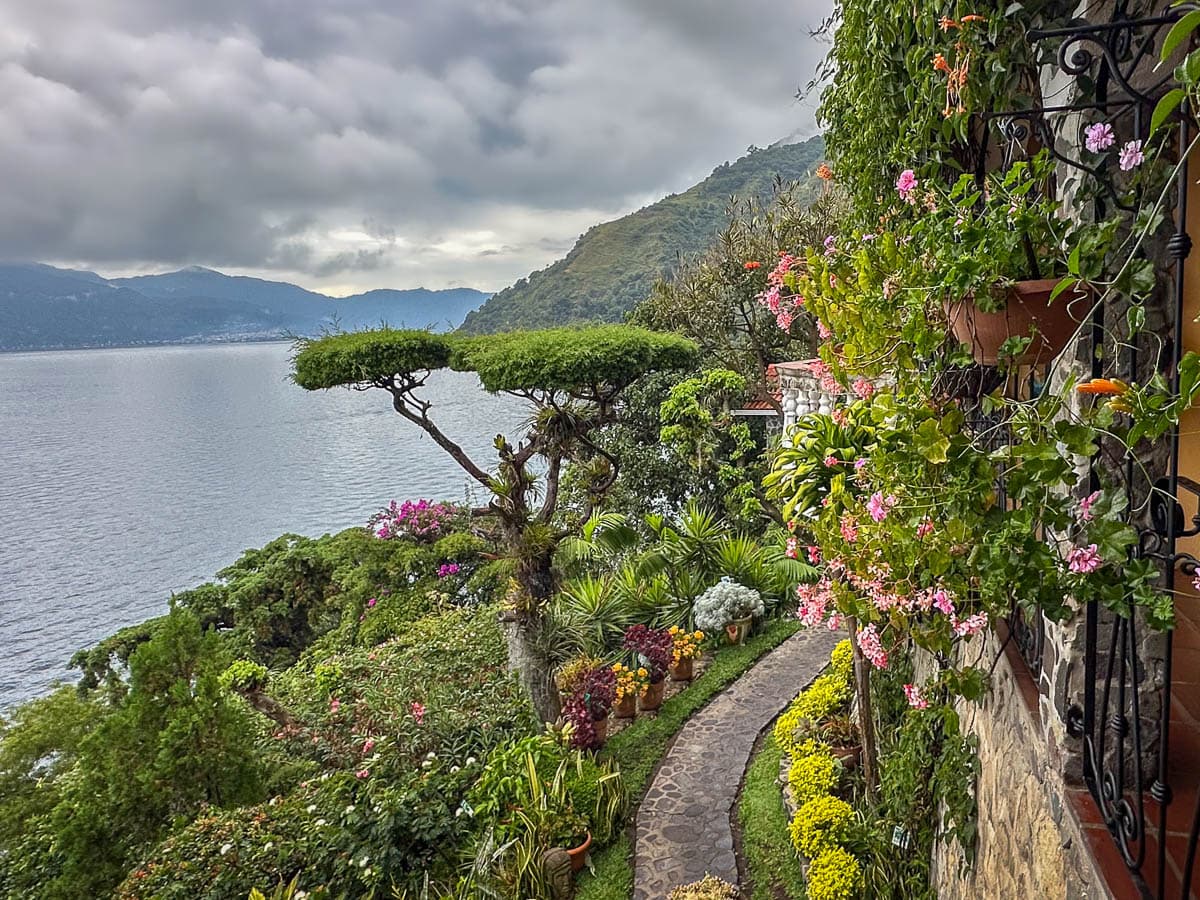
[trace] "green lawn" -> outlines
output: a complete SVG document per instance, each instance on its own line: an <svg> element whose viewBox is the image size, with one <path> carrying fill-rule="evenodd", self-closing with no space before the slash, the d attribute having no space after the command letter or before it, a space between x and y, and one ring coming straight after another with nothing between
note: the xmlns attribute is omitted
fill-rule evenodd
<svg viewBox="0 0 1200 900"><path fill-rule="evenodd" d="M600 755L617 759L631 796L640 800L670 741L690 716L751 667L758 658L784 641L801 627L794 618L772 622L743 646L721 648L705 671L685 690L664 702L656 719L641 718L609 740ZM626 836L592 856L597 874L582 873L578 883L577 900L628 900L632 893L633 875L631 860L632 846Z"/></svg>
<svg viewBox="0 0 1200 900"><path fill-rule="evenodd" d="M739 807L739 818L742 828L742 845L747 864L750 892L746 900L780 900L784 898L801 898L805 897L804 882L799 861L789 840L787 816L782 803L780 786L777 781L783 753L770 732L748 768Z"/></svg>

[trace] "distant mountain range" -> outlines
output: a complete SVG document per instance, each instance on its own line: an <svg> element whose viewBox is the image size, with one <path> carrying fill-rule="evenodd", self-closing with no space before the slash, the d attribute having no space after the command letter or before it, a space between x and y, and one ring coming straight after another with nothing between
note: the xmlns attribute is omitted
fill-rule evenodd
<svg viewBox="0 0 1200 900"><path fill-rule="evenodd" d="M164 274L108 279L94 273L33 264L0 264L0 350L17 350L256 340L282 337L288 334L310 335L332 326L350 330L385 323L397 327L429 327L443 331L457 328L469 312L482 304L488 295L472 289L428 290L378 290L343 298L332 298L291 284L226 274L206 268L192 267Z"/></svg>
<svg viewBox="0 0 1200 900"><path fill-rule="evenodd" d="M680 257L705 251L727 221L726 210L731 196L745 197L768 195L776 178L809 186L815 199L820 187L814 173L824 154L823 138L815 137L797 143L794 135L765 149L755 150L735 162L720 165L705 180L682 193L669 196L630 215L595 226L582 235L566 257L491 296L483 306L468 315L461 330L472 334L575 323L621 321L627 312L648 295L655 279L670 273Z"/></svg>

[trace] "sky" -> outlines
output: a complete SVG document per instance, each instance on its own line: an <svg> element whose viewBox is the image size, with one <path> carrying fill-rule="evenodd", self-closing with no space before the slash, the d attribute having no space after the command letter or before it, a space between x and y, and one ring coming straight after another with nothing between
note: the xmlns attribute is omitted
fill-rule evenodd
<svg viewBox="0 0 1200 900"><path fill-rule="evenodd" d="M379 287L471 287L495 291L562 256L585 229L694 184L719 164L784 137L815 134L814 101L795 99L828 46L808 34L833 8L830 0L307 0L0 0L0 259L45 261L120 275L198 265L292 282L338 295Z"/></svg>

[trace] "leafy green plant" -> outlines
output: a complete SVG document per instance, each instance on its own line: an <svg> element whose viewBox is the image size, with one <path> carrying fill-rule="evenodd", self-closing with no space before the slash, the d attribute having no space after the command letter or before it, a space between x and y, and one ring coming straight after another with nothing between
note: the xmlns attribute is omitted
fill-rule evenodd
<svg viewBox="0 0 1200 900"><path fill-rule="evenodd" d="M820 852L811 860L806 877L806 887L808 900L854 900L862 896L863 882L861 863L850 853L842 847L829 847Z"/></svg>

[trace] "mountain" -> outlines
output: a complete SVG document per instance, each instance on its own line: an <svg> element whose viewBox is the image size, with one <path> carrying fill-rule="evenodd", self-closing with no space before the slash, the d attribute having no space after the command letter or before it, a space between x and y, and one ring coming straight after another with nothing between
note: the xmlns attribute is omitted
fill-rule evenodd
<svg viewBox="0 0 1200 900"><path fill-rule="evenodd" d="M0 264L0 350L89 347L266 339L293 334L312 335L331 325L349 330L386 323L398 327L428 327L451 331L489 295L471 289L429 290L378 290L343 298L332 298L291 284L241 276L230 276L211 269L192 267L164 274L108 279L91 272L62 269L40 264Z"/></svg>
<svg viewBox="0 0 1200 900"><path fill-rule="evenodd" d="M777 143L766 149L757 149L733 163L724 163L703 181L684 192L666 198L626 216L591 228L580 238L567 256L492 296L482 307L468 315L461 330L473 334L583 322L620 322L626 313L647 295L656 278L670 273L678 258L703 251L726 222L726 209L731 196L769 195L775 180L812 182L814 198L818 189L813 173L824 154L823 138L815 137L799 143Z"/></svg>

